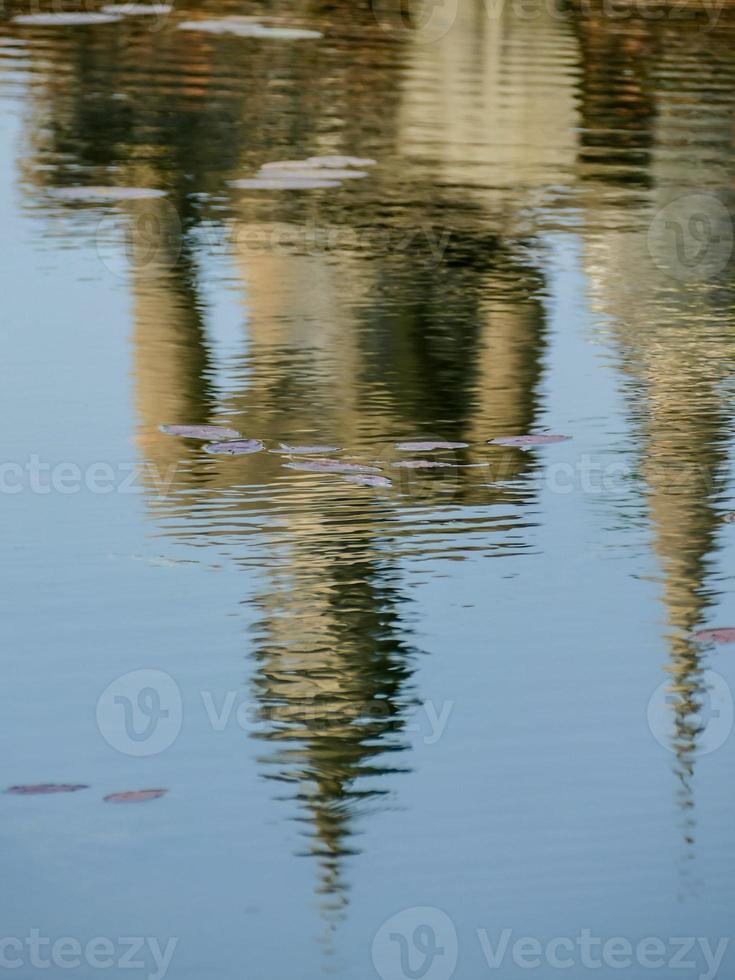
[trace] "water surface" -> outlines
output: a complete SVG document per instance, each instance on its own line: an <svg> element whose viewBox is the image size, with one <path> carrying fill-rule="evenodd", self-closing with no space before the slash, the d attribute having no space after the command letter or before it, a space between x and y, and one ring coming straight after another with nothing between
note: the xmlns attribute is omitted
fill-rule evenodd
<svg viewBox="0 0 735 980"><path fill-rule="evenodd" d="M653 975L708 976L701 947L676 968L671 937L730 937L733 905L732 649L693 642L694 630L735 624L731 469L735 340L732 240L735 51L733 15L626 19L595 13L459 4L406 15L387 6L210 3L81 27L13 23L29 9L11 4L0 29L0 213L6 233L2 282L5 333L4 584L3 784L90 783L83 793L0 798L6 870L0 906L3 937L92 937L178 939L167 975L182 980L337 976L356 980L530 975L510 950L517 938L572 939L571 976L587 976L578 937L658 938L666 950ZM333 473L293 470L279 451L228 457L160 431L161 424L221 424L266 444L338 446L342 459L377 467L393 486L358 486ZM237 188L269 163L332 155L376 160L366 176L321 190ZM186 20L244 15L324 37L268 38L177 29ZM469 445L424 456L457 465L421 470L390 465L411 457L397 442L439 440ZM536 433L564 434L571 440L527 449L486 444L493 438ZM32 965L26 946L23 975L96 977L96 966ZM162 798L113 808L104 795L166 787ZM496 948L504 929L513 933L501 967L487 964L482 938ZM641 976L640 962L618 969L608 955L595 976ZM561 968L543 952L531 976L557 977ZM728 949L716 975L732 974L735 952ZM156 976L148 947L138 974Z"/></svg>

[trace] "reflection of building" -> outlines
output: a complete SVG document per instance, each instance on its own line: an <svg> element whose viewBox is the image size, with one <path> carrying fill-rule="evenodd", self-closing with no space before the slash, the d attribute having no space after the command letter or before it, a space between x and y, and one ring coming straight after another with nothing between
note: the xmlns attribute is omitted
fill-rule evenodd
<svg viewBox="0 0 735 980"><path fill-rule="evenodd" d="M718 528L718 475L725 462L732 407L723 383L729 377L735 348L731 327L735 296L729 283L733 266L721 277L698 276L676 258L675 221L669 224L670 237L654 237L648 229L661 208L685 195L713 193L726 201L732 194L732 123L735 107L732 79L722 82L722 65L733 61L727 38L684 22L663 27L651 22L612 24L602 19L579 25L585 69L582 87L583 137L579 162L588 181L584 195L585 263L593 307L614 339L621 365L632 383L627 384L631 417L641 444L640 470L646 489L656 551L663 574L663 595L671 633L669 670L676 715L674 744L687 843L693 843L693 758L701 732L693 716L703 699L701 651L688 637L704 621L715 590L707 581ZM690 84L677 75L684 63L694 66ZM685 202L681 207L683 235L691 234ZM679 78L678 85L655 86L656 77ZM704 96L698 112L699 95L716 89L722 94L715 102Z"/></svg>
<svg viewBox="0 0 735 980"><path fill-rule="evenodd" d="M484 159L497 144L511 149L488 170L478 166L473 194L454 184L462 177L451 146L471 137L447 128L436 160L414 145L411 133L429 107L422 93L431 60L457 51L406 49L411 41L387 39L377 24L363 30L351 6L347 42L316 48L302 59L295 45L276 51L216 38L163 32L121 52L106 31L49 50L49 60L71 84L56 87L50 78L33 93L51 124L37 139L36 153L51 169L28 169L34 183L140 183L167 188L168 200L131 203L132 357L140 452L166 480L176 464L169 490L151 483L150 513L177 540L218 540L236 561L259 568L253 686L262 709L263 773L285 784L296 798L310 853L318 858L325 907L337 913L345 900L344 858L354 846L355 822L385 790L384 774L401 769L403 711L411 697L411 658L398 579L402 558L500 550L524 497L523 478L533 471L533 458L515 450L496 450L515 486L490 486L490 474L474 468L424 476L420 493L381 495L284 471L275 453L232 459L208 457L157 431L161 422L225 421L270 443L331 441L363 456L382 455L397 439L424 435L475 441L532 428L538 420L545 340L541 277L525 249L507 238L514 225L503 212L503 195L484 192L502 170L512 209L535 200L547 181L565 181L570 165L571 80L560 86L553 134L539 110L536 83L524 84L522 51L512 49L499 76L490 56L479 93L465 93L458 74L446 77L447 118L466 110L486 127ZM343 194L256 199L229 190L226 181L269 159L329 151L366 153L380 159L373 175ZM226 392L213 383L216 361L207 341L201 223L220 228L230 247L247 329L247 354L232 368ZM254 232L274 229L334 229L339 233L326 248L246 247ZM520 34L506 22L488 25L480 56L515 45ZM167 207L174 206L183 232L182 243L167 240ZM144 228L161 227L163 243L150 260ZM479 44L463 22L450 45ZM562 37L536 27L536 51ZM83 96L94 91L98 110L90 117ZM503 73L509 69L513 78L510 112ZM79 144L83 159L71 162L63 153ZM494 525L493 507L504 503L502 524Z"/></svg>
<svg viewBox="0 0 735 980"><path fill-rule="evenodd" d="M431 162L440 181L458 185L474 200L478 200L507 214L541 200L548 189L569 184L575 167L577 114L575 83L577 50L570 21L551 15L542 3L529 17L508 2L457 2L450 29L434 44L416 42L410 48L410 67L404 76L399 118L402 150L410 160Z"/></svg>

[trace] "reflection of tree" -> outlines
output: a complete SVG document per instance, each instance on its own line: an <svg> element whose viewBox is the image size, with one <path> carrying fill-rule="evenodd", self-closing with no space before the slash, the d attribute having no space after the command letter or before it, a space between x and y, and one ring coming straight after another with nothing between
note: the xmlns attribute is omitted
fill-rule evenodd
<svg viewBox="0 0 735 980"><path fill-rule="evenodd" d="M674 725L673 748L687 855L691 859L694 840L694 762L702 734L697 712L706 698L701 649L688 638L704 622L717 590L712 574L718 524L719 479L725 464L731 407L725 387L735 349L731 326L735 303L728 279L678 281L660 272L647 239L649 223L662 206L686 193L708 191L723 193L723 177L730 169L730 147L715 138L733 121L735 98L731 92L714 111L705 94L701 95L708 117L698 140L680 152L681 135L693 110L675 86L655 84L674 64L679 71L684 61L697 66L699 92L716 86L720 61L734 62L726 41L715 34L703 34L697 23L644 21L617 23L601 18L579 24L585 69L582 85L583 161L598 164L589 174L591 188L586 200L586 261L595 309L609 319L625 376L631 419L641 450L640 468L663 579L663 595L670 631L669 676ZM621 210L621 202L605 196L592 182L631 184L648 190Z"/></svg>

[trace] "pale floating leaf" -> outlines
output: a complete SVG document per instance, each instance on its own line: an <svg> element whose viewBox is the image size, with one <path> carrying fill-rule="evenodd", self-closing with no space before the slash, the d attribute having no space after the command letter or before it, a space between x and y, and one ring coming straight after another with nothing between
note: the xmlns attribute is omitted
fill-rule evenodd
<svg viewBox="0 0 735 980"><path fill-rule="evenodd" d="M102 201L128 200L158 198L166 195L166 191L150 188L146 188L103 186L72 186L70 187L55 188L48 190L52 196L63 200Z"/></svg>
<svg viewBox="0 0 735 980"><path fill-rule="evenodd" d="M405 460L393 462L392 466L397 468L416 469L444 468L451 467L456 467L456 465L450 462L430 460L420 459L414 460Z"/></svg>
<svg viewBox="0 0 735 980"><path fill-rule="evenodd" d="M229 182L232 187L245 190L305 190L328 189L340 186L337 181L316 177L305 177L289 176L285 173L275 177L261 177L237 179Z"/></svg>
<svg viewBox="0 0 735 980"><path fill-rule="evenodd" d="M131 16L154 16L165 15L172 12L174 8L173 5L160 3L149 3L151 4L131 2L132 3L115 3L107 4L102 7L102 12Z"/></svg>
<svg viewBox="0 0 735 980"><path fill-rule="evenodd" d="M179 29L205 32L216 34L232 34L240 37L264 39L285 40L317 39L323 36L321 32L311 30L296 28L272 27L266 26L250 18L226 17L220 19L184 21L179 25Z"/></svg>
<svg viewBox="0 0 735 980"><path fill-rule="evenodd" d="M307 158L305 163L311 166L340 169L345 168L361 168L369 166L375 166L377 162L374 159L335 155L327 156L315 156Z"/></svg>
<svg viewBox="0 0 735 980"><path fill-rule="evenodd" d="M264 449L264 444L260 440L254 439L240 439L231 441L215 442L209 443L203 447L205 452L212 454L217 454L240 455L255 453Z"/></svg>
<svg viewBox="0 0 735 980"><path fill-rule="evenodd" d="M80 12L54 13L50 12L15 16L11 19L13 23L24 26L83 26L118 22L122 19L119 15L108 13Z"/></svg>
<svg viewBox="0 0 735 980"><path fill-rule="evenodd" d="M353 484L374 487L392 487L392 481L384 476L368 474L359 474L355 475L347 475L343 477L344 480Z"/></svg>
<svg viewBox="0 0 735 980"><path fill-rule="evenodd" d="M309 454L332 453L341 451L339 447L324 445L301 445L293 446L288 444L280 443L280 450L285 453L294 455L301 454Z"/></svg>
<svg viewBox="0 0 735 980"><path fill-rule="evenodd" d="M402 451L416 452L440 450L450 450L454 449L467 448L469 444L465 442L435 441L410 441L396 444L396 448Z"/></svg>
<svg viewBox="0 0 735 980"><path fill-rule="evenodd" d="M322 180L341 181L351 179L361 179L369 176L368 171L347 169L325 168L304 165L300 168L286 167L280 169L273 167L261 168L259 179Z"/></svg>
<svg viewBox="0 0 735 980"><path fill-rule="evenodd" d="M528 435L501 437L489 440L487 440L488 444L493 444L507 446L516 446L520 447L542 445L561 442L571 439L571 436L566 435L548 434L540 434L536 435Z"/></svg>
<svg viewBox="0 0 735 980"><path fill-rule="evenodd" d="M168 425L159 426L161 432L167 434L191 439L212 440L219 439L223 440L230 439L236 439L241 435L238 431L227 427L207 424L199 425L182 425L178 424Z"/></svg>
<svg viewBox="0 0 735 980"><path fill-rule="evenodd" d="M331 459L315 459L313 460L301 460L283 463L284 467L307 472L352 473L380 473L379 467Z"/></svg>

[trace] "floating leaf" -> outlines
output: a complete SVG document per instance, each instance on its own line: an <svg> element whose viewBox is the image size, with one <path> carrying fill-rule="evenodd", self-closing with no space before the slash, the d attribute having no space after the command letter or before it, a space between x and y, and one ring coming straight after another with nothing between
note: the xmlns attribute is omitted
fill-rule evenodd
<svg viewBox="0 0 735 980"><path fill-rule="evenodd" d="M710 642L718 644L725 644L735 642L735 627L720 627L722 628L704 629L694 633L694 639L703 642Z"/></svg>
<svg viewBox="0 0 735 980"><path fill-rule="evenodd" d="M276 27L268 27L250 18L233 16L229 18L225 17L221 19L184 21L179 25L179 29L205 32L216 34L233 34L241 37L283 40L315 39L323 36L321 32L303 29Z"/></svg>
<svg viewBox="0 0 735 980"><path fill-rule="evenodd" d="M284 452L290 454L307 454L330 453L342 451L337 447L326 445L306 445L292 446L284 443L280 443L280 449Z"/></svg>
<svg viewBox="0 0 735 980"><path fill-rule="evenodd" d="M346 481L354 484L375 487L392 487L392 481L385 477L378 475L362 474L356 475L349 475L342 477Z"/></svg>
<svg viewBox="0 0 735 980"><path fill-rule="evenodd" d="M288 167L280 169L273 167L262 169L258 179L318 180L341 181L347 179L359 179L369 176L368 172L363 170L327 168L321 168L304 164L300 168Z"/></svg>
<svg viewBox="0 0 735 980"><path fill-rule="evenodd" d="M380 473L379 467L377 467L331 459L315 459L313 460L302 460L284 463L283 465L288 468L309 472L355 473Z"/></svg>
<svg viewBox="0 0 735 980"><path fill-rule="evenodd" d="M500 437L486 441L490 444L494 444L508 446L529 446L542 445L559 442L571 439L571 436L563 435L541 434L537 435L528 435Z"/></svg>
<svg viewBox="0 0 735 980"><path fill-rule="evenodd" d="M161 432L172 435L186 438L207 440L220 438L221 439L237 439L240 435L239 431L226 427L206 424L202 425L183 425L176 424L172 425L162 425L159 427Z"/></svg>
<svg viewBox="0 0 735 980"><path fill-rule="evenodd" d="M286 160L284 161L268 162L262 165L260 169L261 172L267 172L271 170L281 171L288 170L299 170L304 168L308 164L303 160Z"/></svg>
<svg viewBox="0 0 735 980"><path fill-rule="evenodd" d="M49 193L54 197L66 200L99 201L129 200L138 199L158 198L166 195L165 191L149 188L102 186L72 186L68 187L50 189Z"/></svg>
<svg viewBox="0 0 735 980"><path fill-rule="evenodd" d="M244 178L228 182L231 186L238 189L253 190L305 190L334 188L340 185L337 181L312 176L308 177L289 176L285 173L272 178L266 177Z"/></svg>
<svg viewBox="0 0 735 980"><path fill-rule="evenodd" d="M263 449L264 445L260 440L254 439L239 439L230 441L218 442L209 443L203 447L205 452L212 454L219 454L240 455L254 453Z"/></svg>
<svg viewBox="0 0 735 980"><path fill-rule="evenodd" d="M31 26L78 26L111 23L121 20L121 16L109 13L73 12L61 13L42 13L14 16L12 22L20 25Z"/></svg>
<svg viewBox="0 0 735 980"><path fill-rule="evenodd" d="M735 512L725 514L722 518L724 522L735 523Z"/></svg>
<svg viewBox="0 0 735 980"><path fill-rule="evenodd" d="M74 792L89 788L87 784L36 784L34 785L20 785L9 787L5 792L10 794L19 795L36 795Z"/></svg>
<svg viewBox="0 0 735 980"><path fill-rule="evenodd" d="M172 5L159 3L149 3L151 4L131 2L132 3L116 3L108 4L102 7L103 13L109 13L133 16L150 16L165 15L169 13L174 9Z"/></svg>
<svg viewBox="0 0 735 980"><path fill-rule="evenodd" d="M148 789L146 790L117 792L108 795L104 797L104 801L117 803L140 802L156 799L161 797L167 793L167 789Z"/></svg>
<svg viewBox="0 0 735 980"><path fill-rule="evenodd" d="M330 156L316 156L307 158L306 164L313 166L342 169L350 167L359 168L376 165L377 161L369 158L361 158L346 156L332 155Z"/></svg>
<svg viewBox="0 0 735 980"><path fill-rule="evenodd" d="M453 467L457 465L449 462L421 459L409 460L397 461L391 464L396 468L419 469L440 468Z"/></svg>
<svg viewBox="0 0 735 980"><path fill-rule="evenodd" d="M414 442L402 442L396 444L396 448L402 451L417 452L439 450L447 450L464 448L468 448L468 443L464 442L432 441L416 441Z"/></svg>

